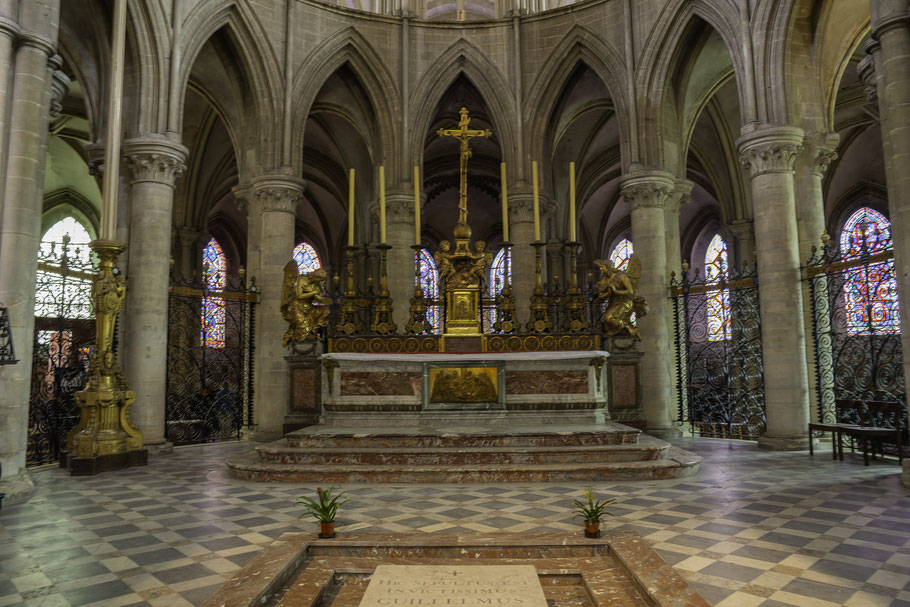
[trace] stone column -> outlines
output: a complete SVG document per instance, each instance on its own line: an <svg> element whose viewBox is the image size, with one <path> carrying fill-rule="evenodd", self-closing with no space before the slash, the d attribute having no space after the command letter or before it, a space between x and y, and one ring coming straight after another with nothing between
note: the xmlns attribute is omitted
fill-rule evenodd
<svg viewBox="0 0 910 607"><path fill-rule="evenodd" d="M260 244L257 283L261 298L256 311L256 331L254 408L256 427L250 438L259 441L273 441L281 438L289 400L289 371L285 357L288 353L282 344L287 325L280 312L284 265L291 259L295 241L295 222L297 205L302 200L305 183L302 179L280 174L259 176L251 180L252 195L254 200L250 223L251 230L258 222L260 231L255 239ZM252 217L257 211L259 216L255 222Z"/></svg>
<svg viewBox="0 0 910 607"><path fill-rule="evenodd" d="M644 353L641 364L641 371L645 387L642 396L642 404L649 434L662 438L673 437L682 434L671 424L671 413L674 407L672 376L673 346L669 329L671 316L668 295L666 206L676 187L676 182L672 175L661 171L638 171L625 175L620 182L622 195L629 203L631 210L632 238L635 253L641 261L642 274L638 287L640 295L648 302L649 314L637 322L641 336L641 349Z"/></svg>
<svg viewBox="0 0 910 607"><path fill-rule="evenodd" d="M906 0L871 0L870 5L873 43L867 48L874 55L876 87L881 117L881 129L886 162L886 172L890 218L892 225L895 271L901 310L901 323L904 329L901 334L903 352L910 353L910 294L910 71L907 66L910 61L910 2ZM905 378L910 378L910 354L905 354L903 365Z"/></svg>
<svg viewBox="0 0 910 607"><path fill-rule="evenodd" d="M524 327L529 319L529 303L535 284L535 256L534 249L531 245L534 240L533 211L533 199L530 189L515 191L510 186L508 202L510 218L510 239L513 244L511 252L512 274L512 293L515 299L515 314L516 326Z"/></svg>
<svg viewBox="0 0 910 607"><path fill-rule="evenodd" d="M728 241L728 261L731 268L735 267L739 269L743 268L747 262L754 260L755 256L755 235L753 222L745 219L737 219L725 227L726 232L732 237L732 242Z"/></svg>
<svg viewBox="0 0 910 607"><path fill-rule="evenodd" d="M796 159L803 149L804 131L794 127L765 125L743 135L737 142L742 164L750 173L757 249L759 292L767 429L758 442L759 447L780 450L798 450L807 448L809 411L805 331L802 290L800 280L800 261L793 172Z"/></svg>
<svg viewBox="0 0 910 607"><path fill-rule="evenodd" d="M176 236L178 257L175 261L175 273L177 278L186 281L192 280L194 276L201 279L201 255L203 246L199 243L203 232L187 227L181 227L176 229Z"/></svg>
<svg viewBox="0 0 910 607"><path fill-rule="evenodd" d="M125 141L123 145L124 159L131 171L130 186L130 234L128 246L130 251L127 275L127 291L123 319L124 327L122 349L125 375L130 386L136 393L136 401L132 408L132 418L142 431L150 454L171 452L172 446L166 441L165 426L169 268L171 252L171 227L175 182L185 169L186 148L163 135L150 134L145 136Z"/></svg>
<svg viewBox="0 0 910 607"><path fill-rule="evenodd" d="M0 104L7 109L9 121L2 124L9 130L4 155L6 159L0 227L0 302L9 309L12 339L18 364L0 367L0 455L3 476L0 480L0 490L11 503L24 500L32 490L32 482L26 471L26 457L33 346L35 290L40 233L49 109L52 103L53 75L58 63L52 41L56 36L58 18L56 2L47 2L45 6L20 6L19 23L22 28L15 53L8 48L8 39L16 28L8 19L1 38L8 38L0 47L0 52L6 53L6 62L0 70L7 77L0 86L5 88L11 82L11 94L3 95Z"/></svg>
<svg viewBox="0 0 910 607"><path fill-rule="evenodd" d="M670 282L670 275L674 273L678 280L680 276L682 263L679 224L679 218L681 207L691 201L691 193L694 186L693 182L683 179L677 179L673 191L666 202L665 213L667 276L667 286ZM676 335L676 319L673 314L673 304L668 302L667 313L668 330L670 353L670 383L671 413L671 418L675 418L679 401L678 380L678 365L675 339ZM684 310L680 305L679 312L681 322Z"/></svg>
<svg viewBox="0 0 910 607"><path fill-rule="evenodd" d="M387 267L388 287L393 303L393 320L397 326L397 333L404 333L409 317L409 301L414 292L414 250L410 247L415 244L415 227L413 185L411 185L410 194L404 192L390 193L386 196L387 232L387 244L391 246L387 254ZM378 293L379 285L379 257L377 253L376 260L377 271L373 289ZM403 187L407 192L407 184ZM376 208L378 213L378 202Z"/></svg>

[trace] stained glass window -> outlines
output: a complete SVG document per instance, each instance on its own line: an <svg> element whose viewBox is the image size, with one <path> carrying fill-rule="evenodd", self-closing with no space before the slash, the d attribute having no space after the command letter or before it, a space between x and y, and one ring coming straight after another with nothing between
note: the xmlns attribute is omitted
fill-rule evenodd
<svg viewBox="0 0 910 607"><path fill-rule="evenodd" d="M731 327L730 294L729 289L719 289L706 292L707 305L708 339L712 341L719 341L731 339ZM716 283L726 278L728 270L728 249L727 244L720 234L716 234L710 242L705 255L705 279L707 283Z"/></svg>
<svg viewBox="0 0 910 607"><path fill-rule="evenodd" d="M848 335L895 334L900 332L899 305L893 259L870 264L865 264L845 270L844 290L846 301ZM865 206L852 214L845 224L841 234L840 245L844 260L856 259L886 251L892 248L890 222L880 213Z"/></svg>
<svg viewBox="0 0 910 607"><path fill-rule="evenodd" d="M501 248L494 257L491 265L488 288L491 299L495 299L502 290L507 280L510 285L512 284L511 253L511 249ZM485 332L493 332L492 326L496 321L496 312L495 303L491 301L489 311L484 314L485 322L487 326Z"/></svg>
<svg viewBox="0 0 910 607"><path fill-rule="evenodd" d="M299 273L309 273L318 269L321 267L321 262L317 253L313 247L308 243L302 242L293 249L293 259L297 262Z"/></svg>
<svg viewBox="0 0 910 607"><path fill-rule="evenodd" d="M420 249L419 266L420 285L423 290L424 297L429 299L438 300L440 295L439 290L439 279L438 270L435 261L426 249ZM441 321L440 305L432 305L427 307L426 316L427 320L433 328L435 332L440 332L441 328L440 319Z"/></svg>
<svg viewBox="0 0 910 607"><path fill-rule="evenodd" d="M609 258L615 268L621 270L625 270L633 253L633 246L631 241L627 239L624 239L618 243L610 254Z"/></svg>
<svg viewBox="0 0 910 607"><path fill-rule="evenodd" d="M66 272L39 270L37 274L35 315L41 317L55 317L88 319L93 317L91 297L92 280L76 277ZM46 231L42 238L39 251L39 261L52 267L90 273L94 272L90 250L88 246L91 238L86 228L73 217L68 217L59 221Z"/></svg>
<svg viewBox="0 0 910 607"><path fill-rule="evenodd" d="M224 291L227 283L227 267L226 258L222 249L216 240L212 238L203 250L203 276L206 293L202 301L202 316L201 341L205 347L214 348L223 348L225 344L225 322L226 318L225 301L222 297L211 296L207 293Z"/></svg>

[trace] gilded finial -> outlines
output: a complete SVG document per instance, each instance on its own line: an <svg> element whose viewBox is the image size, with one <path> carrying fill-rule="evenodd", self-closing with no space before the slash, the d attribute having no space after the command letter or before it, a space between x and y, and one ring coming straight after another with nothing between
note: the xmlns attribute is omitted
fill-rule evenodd
<svg viewBox="0 0 910 607"><path fill-rule="evenodd" d="M683 260L681 266L682 270L684 273L688 272L688 271L690 267L688 260Z"/></svg>
<svg viewBox="0 0 910 607"><path fill-rule="evenodd" d="M824 230L821 235L821 240L824 247L828 247L827 246L830 240L830 236L827 231L828 230Z"/></svg>
<svg viewBox="0 0 910 607"><path fill-rule="evenodd" d="M239 265L238 273L240 278L244 280L246 273L245 267L241 265L240 267Z"/></svg>

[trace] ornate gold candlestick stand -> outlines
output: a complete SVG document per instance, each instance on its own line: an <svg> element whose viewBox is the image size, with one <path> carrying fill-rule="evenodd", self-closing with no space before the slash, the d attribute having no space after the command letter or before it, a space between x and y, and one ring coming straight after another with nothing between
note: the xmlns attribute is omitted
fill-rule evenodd
<svg viewBox="0 0 910 607"><path fill-rule="evenodd" d="M536 277L536 282L534 291L530 299L530 318L525 328L532 333L544 333L552 330L552 323L549 318L548 310L549 306L549 302L543 287L542 282L541 249L547 244L541 241L537 241L530 244L535 247Z"/></svg>
<svg viewBox="0 0 910 607"><path fill-rule="evenodd" d="M580 291L578 286L577 267L577 249L581 244L578 242L569 242L565 244L569 248L570 254L570 284L567 292L565 305L566 311L565 319L563 323L563 328L566 332L573 333L577 333L589 330L590 324L585 317L584 310L587 299Z"/></svg>
<svg viewBox="0 0 910 607"><path fill-rule="evenodd" d="M410 305L409 309L410 315L406 330L411 334L423 334L432 332L432 326L428 321L426 316L428 307L428 303L420 282L420 252L423 248L422 245L412 245L412 248L415 252L415 288L414 295L410 300Z"/></svg>
<svg viewBox="0 0 910 607"><path fill-rule="evenodd" d="M387 252L392 246L384 243L376 246L380 251L380 284L379 295L375 300L373 321L370 327L371 331L379 335L385 335L395 333L397 326L392 319L393 313L393 303L387 285Z"/></svg>
<svg viewBox="0 0 910 607"><path fill-rule="evenodd" d="M515 331L516 325L514 320L515 304L515 299L511 291L509 271L511 264L511 242L503 242L502 245L506 251L505 256L507 263L507 270L504 274L504 283L496 298L496 319L493 325L493 329L498 332L505 333L511 333Z"/></svg>
<svg viewBox="0 0 910 607"><path fill-rule="evenodd" d="M99 258L99 267L92 289L92 294L96 323L96 346L90 361L89 378L85 388L75 394L80 411L80 422L67 436L67 465L72 475L88 475L147 463L147 450L143 448L142 432L130 421L130 407L135 399L135 392L130 389L113 353L113 342L116 319L122 307L126 292L123 275L114 275L115 261L126 248L118 242L98 240L89 245Z"/></svg>
<svg viewBox="0 0 910 607"><path fill-rule="evenodd" d="M352 335L362 332L362 324L360 320L357 302L357 295L354 284L354 254L357 250L357 246L346 246L347 258L347 273L346 290L342 300L340 318L335 330L341 334Z"/></svg>

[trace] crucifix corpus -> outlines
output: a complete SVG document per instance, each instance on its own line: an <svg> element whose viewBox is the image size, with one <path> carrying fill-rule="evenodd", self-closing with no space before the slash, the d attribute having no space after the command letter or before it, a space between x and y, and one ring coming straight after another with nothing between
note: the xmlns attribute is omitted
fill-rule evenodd
<svg viewBox="0 0 910 607"><path fill-rule="evenodd" d="M467 225L467 163L472 154L469 145L470 140L477 137L490 137L493 133L488 129L469 129L470 119L467 108L463 107L459 111L460 117L457 129L439 129L436 134L441 137L450 136L460 141L460 172L459 195L459 224Z"/></svg>

